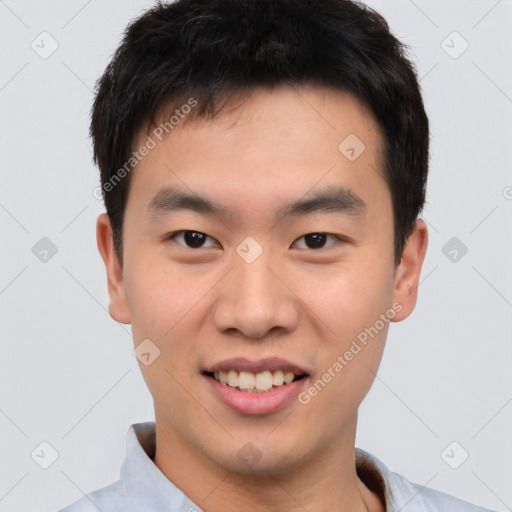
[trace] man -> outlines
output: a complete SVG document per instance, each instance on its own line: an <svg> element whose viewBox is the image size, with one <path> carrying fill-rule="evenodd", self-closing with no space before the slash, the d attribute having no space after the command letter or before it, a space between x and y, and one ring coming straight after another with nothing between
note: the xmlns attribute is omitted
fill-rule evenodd
<svg viewBox="0 0 512 512"><path fill-rule="evenodd" d="M390 323L405 319L415 307L419 277L427 246L427 227L418 216L424 204L428 163L428 125L414 69L382 17L370 9L346 0L182 0L153 8L131 24L99 84L92 114L91 131L107 212L97 219L97 245L106 266L112 318L132 325L135 348L146 383L154 399L155 422L132 425L128 433L127 456L117 482L80 499L64 511L282 511L396 512L400 511L478 512L484 509L407 480L355 445L358 407L374 382Z"/></svg>

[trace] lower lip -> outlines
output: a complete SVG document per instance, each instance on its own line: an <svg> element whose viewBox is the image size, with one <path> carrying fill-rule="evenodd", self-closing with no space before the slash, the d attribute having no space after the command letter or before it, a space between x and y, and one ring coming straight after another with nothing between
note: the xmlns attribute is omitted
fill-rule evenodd
<svg viewBox="0 0 512 512"><path fill-rule="evenodd" d="M221 383L213 378L206 375L203 375L213 391L222 402L235 411L239 413L251 415L262 415L276 412L288 405L300 392L305 385L308 377L304 377L289 384L285 384L265 392L245 392Z"/></svg>

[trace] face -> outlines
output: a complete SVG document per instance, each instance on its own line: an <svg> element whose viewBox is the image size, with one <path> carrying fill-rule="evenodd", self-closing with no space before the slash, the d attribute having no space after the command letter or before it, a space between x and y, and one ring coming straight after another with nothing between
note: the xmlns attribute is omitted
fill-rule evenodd
<svg viewBox="0 0 512 512"><path fill-rule="evenodd" d="M353 445L358 406L370 388L382 356L389 323L403 319L414 309L417 283L426 247L426 228L420 220L406 247L400 267L394 267L392 202L389 189L383 177L380 157L381 135L374 118L354 96L338 91L308 87L296 90L284 87L274 90L256 89L246 101L226 107L212 120L193 120L178 125L149 151L133 172L124 220L122 271L113 249L107 216L98 218L98 244L107 267L112 317L121 322L132 323L135 347L144 342L145 361L139 364L155 403L157 429L189 450L235 472L285 471L343 445ZM141 132L134 146L143 146L149 134ZM260 460L248 465L246 454Z"/></svg>

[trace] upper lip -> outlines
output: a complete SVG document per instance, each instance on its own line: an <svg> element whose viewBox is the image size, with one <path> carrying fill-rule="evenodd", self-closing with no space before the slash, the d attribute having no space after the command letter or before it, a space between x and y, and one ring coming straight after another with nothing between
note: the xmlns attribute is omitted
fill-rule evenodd
<svg viewBox="0 0 512 512"><path fill-rule="evenodd" d="M255 373L260 373L266 371L274 371L278 370L287 371L291 371L298 375L308 375L307 371L298 365L284 359L276 357L267 358L254 361L251 361L246 358L240 357L238 358L231 358L214 364L204 369L204 372L210 373L223 371L226 372L230 370L245 371Z"/></svg>

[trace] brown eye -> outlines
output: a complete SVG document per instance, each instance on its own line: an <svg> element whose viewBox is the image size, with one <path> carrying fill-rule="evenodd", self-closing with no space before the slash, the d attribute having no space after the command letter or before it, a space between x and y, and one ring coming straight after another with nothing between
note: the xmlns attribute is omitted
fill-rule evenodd
<svg viewBox="0 0 512 512"><path fill-rule="evenodd" d="M169 238L177 241L180 245L184 245L186 247L194 249L206 247L212 247L216 244L209 245L205 245L205 241L209 240L213 241L213 239L207 235L203 233L195 231L189 230L182 230L184 231L179 231L171 235Z"/></svg>
<svg viewBox="0 0 512 512"><path fill-rule="evenodd" d="M305 245L307 247L300 247L298 248L317 249L321 249L326 247L325 245L326 241L329 237L336 241L337 237L324 233L310 233L299 238L298 240L304 239ZM332 245L332 243L326 246Z"/></svg>

